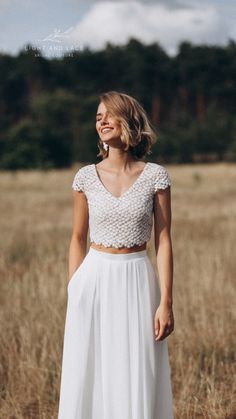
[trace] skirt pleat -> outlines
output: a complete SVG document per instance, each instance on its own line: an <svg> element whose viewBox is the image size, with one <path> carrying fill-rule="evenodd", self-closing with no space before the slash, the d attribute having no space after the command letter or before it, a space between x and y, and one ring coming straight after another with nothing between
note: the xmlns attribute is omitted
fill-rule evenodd
<svg viewBox="0 0 236 419"><path fill-rule="evenodd" d="M58 419L172 419L172 391L167 339L158 342L154 341L154 315L160 301L160 290L156 275L146 250L125 254L113 254L99 251L91 247L89 251L79 267L72 276L67 289L68 295L64 334L60 395Z"/></svg>

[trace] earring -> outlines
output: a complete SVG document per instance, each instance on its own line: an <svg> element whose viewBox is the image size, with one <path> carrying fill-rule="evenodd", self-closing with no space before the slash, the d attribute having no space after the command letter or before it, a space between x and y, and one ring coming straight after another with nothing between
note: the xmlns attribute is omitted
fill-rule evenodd
<svg viewBox="0 0 236 419"><path fill-rule="evenodd" d="M103 147L107 152L109 145L104 142L103 143Z"/></svg>

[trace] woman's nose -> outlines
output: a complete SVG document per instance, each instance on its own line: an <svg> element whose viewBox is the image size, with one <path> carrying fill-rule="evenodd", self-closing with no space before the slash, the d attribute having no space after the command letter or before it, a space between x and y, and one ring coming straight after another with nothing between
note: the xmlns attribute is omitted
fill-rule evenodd
<svg viewBox="0 0 236 419"><path fill-rule="evenodd" d="M107 116L105 113L102 117L101 122L101 124L103 124L107 123Z"/></svg>

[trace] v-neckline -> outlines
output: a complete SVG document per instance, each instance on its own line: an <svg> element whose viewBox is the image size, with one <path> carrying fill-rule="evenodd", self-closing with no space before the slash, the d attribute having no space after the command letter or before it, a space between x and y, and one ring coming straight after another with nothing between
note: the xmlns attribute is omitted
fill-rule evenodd
<svg viewBox="0 0 236 419"><path fill-rule="evenodd" d="M147 161L142 171L130 187L118 197L113 195L105 186L101 180L98 173L96 166L96 164L93 164L94 172L99 185L101 186L104 191L114 199L116 200L120 200L121 199L132 190L140 180L144 174L149 163Z"/></svg>

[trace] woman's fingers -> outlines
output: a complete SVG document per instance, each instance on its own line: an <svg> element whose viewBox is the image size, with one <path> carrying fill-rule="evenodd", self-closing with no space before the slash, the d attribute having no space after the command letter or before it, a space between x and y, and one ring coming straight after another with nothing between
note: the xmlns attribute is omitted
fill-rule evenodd
<svg viewBox="0 0 236 419"><path fill-rule="evenodd" d="M156 341L161 339L163 337L165 329L164 325L160 325L159 332L156 336L155 339Z"/></svg>
<svg viewBox="0 0 236 419"><path fill-rule="evenodd" d="M158 322L160 326L158 327L159 328L155 327L155 341L159 341L162 340L168 336L173 330L173 325L163 324L160 325L160 324L159 320Z"/></svg>
<svg viewBox="0 0 236 419"><path fill-rule="evenodd" d="M160 327L159 318L155 318L154 323L154 328L155 336L158 336L159 330L160 332Z"/></svg>
<svg viewBox="0 0 236 419"><path fill-rule="evenodd" d="M164 339L165 338L173 331L174 327L174 318L172 310L164 306L159 306L157 310L156 311L154 318L154 331L155 341L159 341Z"/></svg>

